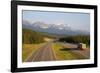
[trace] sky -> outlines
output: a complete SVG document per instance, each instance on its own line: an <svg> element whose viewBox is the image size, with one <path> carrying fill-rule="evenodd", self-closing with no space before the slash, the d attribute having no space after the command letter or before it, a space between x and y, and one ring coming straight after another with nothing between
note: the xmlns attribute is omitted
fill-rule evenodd
<svg viewBox="0 0 100 73"><path fill-rule="evenodd" d="M88 13L83 13L69 12L60 12L46 11L37 11L31 10L33 11L29 10L23 10L22 16L23 14L23 20L26 20L30 22L31 23L38 22L36 21L44 22L48 24L53 24L58 25L63 24L68 26L73 29L78 30L80 30L90 32L90 14Z"/></svg>

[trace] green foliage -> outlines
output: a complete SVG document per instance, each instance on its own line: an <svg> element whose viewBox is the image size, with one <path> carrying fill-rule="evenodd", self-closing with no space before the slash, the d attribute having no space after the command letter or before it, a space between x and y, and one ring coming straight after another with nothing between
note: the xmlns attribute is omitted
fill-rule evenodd
<svg viewBox="0 0 100 73"><path fill-rule="evenodd" d="M84 56L83 54L85 54L84 52L83 54L80 54L81 53L75 52L76 51L70 50L68 51L67 49L69 49L66 47L59 43L53 43L52 46L54 50L57 58L57 60L80 60L80 59L87 59L87 57ZM66 48L66 50L62 50L63 49ZM67 50L67 51L66 51ZM79 51L79 50L78 51ZM81 51L80 51L81 52Z"/></svg>
<svg viewBox="0 0 100 73"><path fill-rule="evenodd" d="M22 61L25 62L28 57L33 53L35 53L37 49L39 49L42 45L43 47L44 43L39 43L41 44L22 44Z"/></svg>
<svg viewBox="0 0 100 73"><path fill-rule="evenodd" d="M90 36L86 35L78 35L76 36L69 36L64 38L60 38L59 41L64 42L65 41L71 43L84 43L88 45L90 45Z"/></svg>
<svg viewBox="0 0 100 73"><path fill-rule="evenodd" d="M22 40L23 44L27 44L38 43L43 43L44 41L44 36L42 35L38 32L27 29L23 29L22 32Z"/></svg>

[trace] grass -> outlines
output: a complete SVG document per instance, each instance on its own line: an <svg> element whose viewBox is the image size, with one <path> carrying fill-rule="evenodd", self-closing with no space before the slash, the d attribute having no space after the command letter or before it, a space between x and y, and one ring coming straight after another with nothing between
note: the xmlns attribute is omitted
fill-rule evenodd
<svg viewBox="0 0 100 73"><path fill-rule="evenodd" d="M79 60L79 59L85 59L85 57L82 55L71 50L68 51L64 51L64 50L62 51L61 49L65 48L64 46L58 43L53 43L52 46L54 50L56 55L56 54L57 60L75 60L78 59ZM67 48L66 49L67 49Z"/></svg>
<svg viewBox="0 0 100 73"><path fill-rule="evenodd" d="M42 44L23 44L22 47L22 61L24 62L28 57L29 56L33 53L40 47L44 45L44 43L40 43Z"/></svg>

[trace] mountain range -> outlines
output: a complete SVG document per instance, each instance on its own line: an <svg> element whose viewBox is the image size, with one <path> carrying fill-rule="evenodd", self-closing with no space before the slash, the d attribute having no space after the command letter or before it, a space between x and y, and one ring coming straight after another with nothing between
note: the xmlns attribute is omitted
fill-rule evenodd
<svg viewBox="0 0 100 73"><path fill-rule="evenodd" d="M31 29L31 30L45 33L58 36L62 36L71 35L71 36L76 35L90 35L90 33L85 31L73 29L69 26L68 25L68 24L61 23L57 24L50 24L43 22L38 21L33 23L31 23L27 21L23 20L22 25L23 28Z"/></svg>

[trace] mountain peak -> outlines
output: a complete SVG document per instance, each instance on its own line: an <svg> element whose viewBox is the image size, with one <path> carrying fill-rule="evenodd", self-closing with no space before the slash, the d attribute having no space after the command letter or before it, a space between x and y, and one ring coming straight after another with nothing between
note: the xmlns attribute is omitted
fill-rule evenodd
<svg viewBox="0 0 100 73"><path fill-rule="evenodd" d="M55 24L50 24L43 22L38 21L33 23L29 23L28 21L23 21L23 27L26 28L31 29L36 31L49 33L54 34L58 34L63 35L61 34L70 35L76 35L80 34L85 35L90 33L79 30L72 29L68 24L61 23Z"/></svg>

